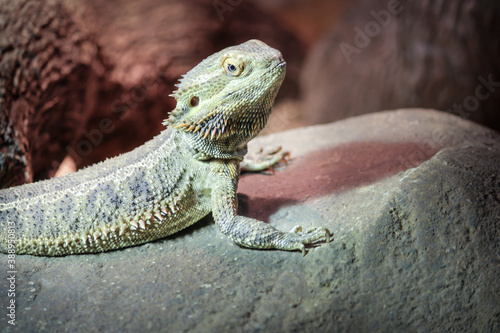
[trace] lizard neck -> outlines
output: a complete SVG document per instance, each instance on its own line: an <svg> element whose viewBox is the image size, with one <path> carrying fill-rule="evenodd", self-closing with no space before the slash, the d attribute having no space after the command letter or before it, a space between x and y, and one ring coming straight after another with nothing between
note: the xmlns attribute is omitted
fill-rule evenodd
<svg viewBox="0 0 500 333"><path fill-rule="evenodd" d="M247 152L247 147L246 140L236 147L234 149L234 142L226 142L220 139L217 141L210 141L202 139L197 135L195 135L174 129L175 134L174 135L181 145L190 151L191 156L199 160L219 159L236 160L242 161Z"/></svg>

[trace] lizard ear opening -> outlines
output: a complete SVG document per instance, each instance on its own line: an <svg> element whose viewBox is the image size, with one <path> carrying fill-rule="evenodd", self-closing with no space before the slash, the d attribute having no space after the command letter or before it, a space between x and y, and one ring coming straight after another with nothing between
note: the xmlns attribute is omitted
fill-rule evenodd
<svg viewBox="0 0 500 333"><path fill-rule="evenodd" d="M199 97L195 96L194 96L190 98L189 104L192 108L193 107L197 106L199 103Z"/></svg>

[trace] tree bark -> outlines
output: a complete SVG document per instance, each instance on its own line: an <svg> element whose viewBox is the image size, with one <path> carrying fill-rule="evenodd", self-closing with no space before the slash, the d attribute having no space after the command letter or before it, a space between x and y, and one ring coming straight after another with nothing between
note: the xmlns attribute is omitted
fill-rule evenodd
<svg viewBox="0 0 500 333"><path fill-rule="evenodd" d="M70 18L67 11L61 5L54 1L41 2L37 1L2 1L0 12L1 31L0 44L0 138L1 163L0 181L4 186L24 183L46 176L51 162L61 160L65 155L63 147L70 143L75 132L79 131L90 115L95 93L96 77L93 67L96 62L97 49L91 37L81 32Z"/></svg>

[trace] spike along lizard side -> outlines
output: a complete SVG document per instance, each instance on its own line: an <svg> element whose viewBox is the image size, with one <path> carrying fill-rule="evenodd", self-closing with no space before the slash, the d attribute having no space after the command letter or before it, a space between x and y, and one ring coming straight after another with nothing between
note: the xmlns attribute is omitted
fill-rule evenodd
<svg viewBox="0 0 500 333"><path fill-rule="evenodd" d="M304 245L325 239L329 242L329 232L324 228L314 228L304 231L299 227L283 233L266 223L237 214L237 187L241 162L248 149L246 145L266 124L274 101L285 75L286 64L279 51L258 40L251 40L242 44L224 49L210 56L184 75L172 96L176 98L176 107L165 122L168 127L152 140L134 150L66 176L0 190L0 252L9 253L54 256L83 253L93 253L122 248L155 240L172 234L193 224L211 212L221 231L239 245L250 248L265 249L300 250L304 253ZM257 165L248 164L250 170L266 169L281 160L284 153L276 153Z"/></svg>

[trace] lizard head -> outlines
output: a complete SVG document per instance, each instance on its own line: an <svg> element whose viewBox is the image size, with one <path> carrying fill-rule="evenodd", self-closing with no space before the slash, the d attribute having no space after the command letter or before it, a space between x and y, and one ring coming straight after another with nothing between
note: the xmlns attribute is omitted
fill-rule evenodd
<svg viewBox="0 0 500 333"><path fill-rule="evenodd" d="M208 57L181 78L178 88L172 95L177 101L176 107L171 113L165 124L183 133L192 147L208 158L225 158L230 157L245 146L247 142L257 135L265 126L269 117L271 109L286 72L286 64L279 51L258 40L250 40L245 43L227 48Z"/></svg>

